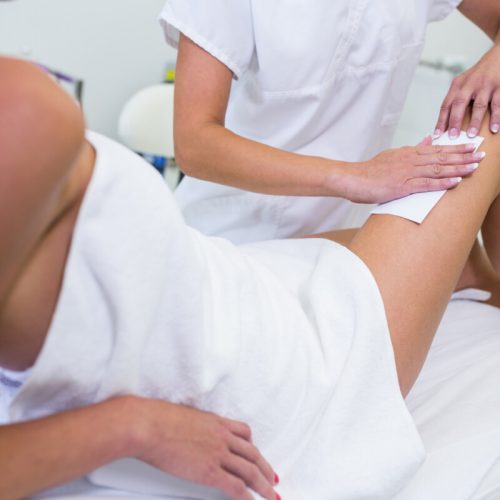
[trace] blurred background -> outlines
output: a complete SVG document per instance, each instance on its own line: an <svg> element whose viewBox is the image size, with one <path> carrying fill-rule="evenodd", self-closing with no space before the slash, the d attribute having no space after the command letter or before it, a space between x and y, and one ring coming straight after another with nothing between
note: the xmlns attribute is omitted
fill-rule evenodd
<svg viewBox="0 0 500 500"><path fill-rule="evenodd" d="M36 60L84 82L83 105L90 128L114 138L118 138L118 119L128 99L141 89L164 81L168 69L174 67L176 54L164 41L157 18L165 0L0 0L0 53ZM489 48L490 42L481 32L456 12L445 20L430 26L426 47L395 140L395 145L415 143L420 140L423 133L432 131L441 99L445 94L454 72L470 66Z"/></svg>

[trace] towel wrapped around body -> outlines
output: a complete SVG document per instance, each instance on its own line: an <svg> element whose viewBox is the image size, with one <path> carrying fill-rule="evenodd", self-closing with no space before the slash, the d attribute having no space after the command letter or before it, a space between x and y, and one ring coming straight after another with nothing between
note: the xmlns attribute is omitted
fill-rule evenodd
<svg viewBox="0 0 500 500"><path fill-rule="evenodd" d="M273 241L237 247L221 239L207 237L186 226L164 181L144 162L120 145L91 132L87 135L97 152L96 166L76 224L59 301L46 341L30 377L9 408L11 421L20 421L99 401L117 394L136 394L187 404L246 422L252 426L254 441L282 478L278 490L287 500L311 498L350 500L391 498L410 479L423 460L422 443L400 393L384 308L376 283L366 266L346 248L323 239Z"/></svg>

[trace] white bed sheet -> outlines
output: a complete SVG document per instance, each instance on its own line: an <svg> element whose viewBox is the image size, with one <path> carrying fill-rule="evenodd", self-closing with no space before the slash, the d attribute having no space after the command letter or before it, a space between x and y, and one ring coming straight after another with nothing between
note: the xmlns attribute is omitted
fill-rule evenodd
<svg viewBox="0 0 500 500"><path fill-rule="evenodd" d="M425 463L405 489L398 494L394 500L496 500L500 500L500 310L484 304L466 300L458 300L450 303L419 379L406 400L421 433L428 455ZM126 498L143 498L114 491L95 488L84 481L72 484L72 489L59 490L43 498L72 499L121 497Z"/></svg>

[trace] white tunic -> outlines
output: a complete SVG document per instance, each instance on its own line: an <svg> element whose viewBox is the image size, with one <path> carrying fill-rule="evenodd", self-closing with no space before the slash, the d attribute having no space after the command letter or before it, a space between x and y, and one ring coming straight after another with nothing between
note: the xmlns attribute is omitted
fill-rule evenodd
<svg viewBox="0 0 500 500"><path fill-rule="evenodd" d="M230 68L235 75L226 120L227 127L242 136L289 151L347 161L367 160L390 145L422 48L428 22L445 17L462 0L168 0L160 18L170 45L177 46L179 30ZM333 198L271 196L246 192L222 185L186 178L177 190L176 196L188 223L205 233L226 237L237 243L307 234L337 228L351 206L346 200Z"/></svg>
<svg viewBox="0 0 500 500"><path fill-rule="evenodd" d="M75 406L81 406L119 394L133 393L189 404L250 423L255 442L282 477L278 490L285 499L332 498L339 500L368 498L386 500L408 482L423 460L423 446L400 393L383 304L371 272L352 252L330 241L309 239L270 242L238 247L218 238L209 238L186 226L163 179L140 158L109 140L93 134L89 136L97 149L97 164L76 224L59 301L46 342L31 374L8 411L13 421L35 418Z"/></svg>

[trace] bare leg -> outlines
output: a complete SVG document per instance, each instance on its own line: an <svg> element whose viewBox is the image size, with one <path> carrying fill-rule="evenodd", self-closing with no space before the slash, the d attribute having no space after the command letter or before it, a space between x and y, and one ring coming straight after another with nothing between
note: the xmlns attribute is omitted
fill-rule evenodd
<svg viewBox="0 0 500 500"><path fill-rule="evenodd" d="M498 276L500 277L500 196L490 208L482 228L482 233L485 247L494 269Z"/></svg>
<svg viewBox="0 0 500 500"><path fill-rule="evenodd" d="M384 302L393 345L402 393L406 395L418 376L433 338L449 299L457 284L482 223L491 205L500 193L500 141L489 133L486 126L480 131L486 138L482 150L487 151L487 156L476 173L447 194L421 225L397 217L386 215L373 215L358 232L349 246L369 267L378 283Z"/></svg>
<svg viewBox="0 0 500 500"><path fill-rule="evenodd" d="M485 251L477 239L476 239L468 259L459 279L455 287L455 291L461 290L467 288L476 288L492 292L494 297L488 303L500 307L500 292L499 288L500 280L500 276L497 276ZM348 247L356 235L359 229L344 229L307 236L311 238L322 238L331 240Z"/></svg>

